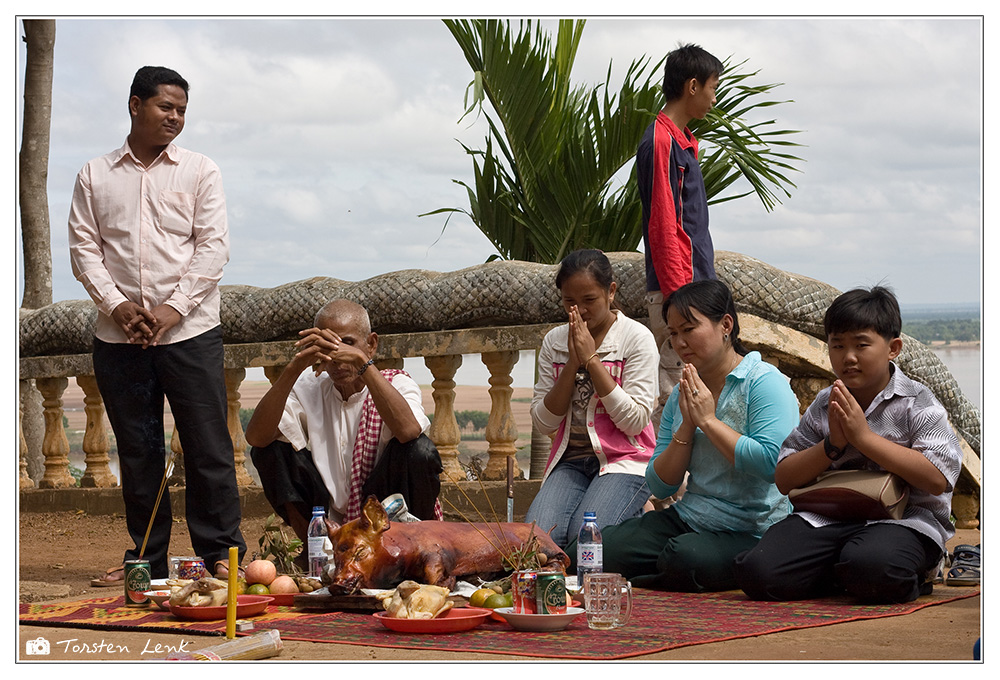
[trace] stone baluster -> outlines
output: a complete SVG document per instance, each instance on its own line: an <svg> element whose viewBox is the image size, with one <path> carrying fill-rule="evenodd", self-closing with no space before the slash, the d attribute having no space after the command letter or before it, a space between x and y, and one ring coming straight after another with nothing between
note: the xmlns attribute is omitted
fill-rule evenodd
<svg viewBox="0 0 1000 680"><path fill-rule="evenodd" d="M170 450L174 458L174 465L172 473L168 481L170 486L178 486L186 484L186 476L184 464L183 452L178 432L175 424L170 439Z"/></svg>
<svg viewBox="0 0 1000 680"><path fill-rule="evenodd" d="M491 375L489 392L491 399L491 409L485 435L489 443L488 450L489 459L484 472L485 479L492 480L506 479L507 469L507 457L516 455L517 426L511 409L511 398L513 393L511 372L519 357L519 351L515 350L484 352L481 356ZM514 470L519 471L520 467L516 465Z"/></svg>
<svg viewBox="0 0 1000 680"><path fill-rule="evenodd" d="M552 444L552 437L542 433L532 422L530 452L529 479L541 479L544 474ZM538 351L534 350L534 369L533 384L537 384L540 376L538 362Z"/></svg>
<svg viewBox="0 0 1000 680"><path fill-rule="evenodd" d="M40 378L36 380L36 385L43 398L43 415L45 430L42 446L45 470L43 478L39 482L39 488L59 488L76 486L76 481L69 472L69 445L63 423L62 396L68 384L68 379L64 377Z"/></svg>
<svg viewBox="0 0 1000 680"><path fill-rule="evenodd" d="M459 447L461 435L457 422L454 409L456 383L454 377L463 360L462 354L455 355L427 356L423 360L434 377L432 382L434 407L434 416L427 435L435 444L442 459L443 469L441 476L442 481L465 481L465 474L458 460Z"/></svg>
<svg viewBox="0 0 1000 680"><path fill-rule="evenodd" d="M959 529L977 529L980 525L979 517L980 509L980 498L978 493L974 492L963 492L972 490L964 490L956 489L952 499L952 512L956 519L955 526Z"/></svg>
<svg viewBox="0 0 1000 680"><path fill-rule="evenodd" d="M272 386L277 379L278 379L285 367L285 365L271 365L263 367L265 376L269 381Z"/></svg>
<svg viewBox="0 0 1000 680"><path fill-rule="evenodd" d="M80 482L82 487L95 488L118 487L118 480L110 470L109 443L107 430L105 426L103 401L95 377L91 375L80 375L75 377L78 385L83 391L86 417L86 427L82 447L85 454L85 470Z"/></svg>
<svg viewBox="0 0 1000 680"><path fill-rule="evenodd" d="M812 404L819 392L832 384L832 379L820 378L812 376L797 376L793 375L790 379L790 386L796 396L799 403L799 408L800 414L804 413L808 406Z"/></svg>
<svg viewBox="0 0 1000 680"><path fill-rule="evenodd" d="M24 436L22 423L23 421L23 407L19 398L19 413L18 424L19 446L19 489L25 489L34 488L35 484L28 472L28 464L27 460L28 454L28 447L26 438Z"/></svg>
<svg viewBox="0 0 1000 680"><path fill-rule="evenodd" d="M404 359L401 357L391 357L387 358L377 359L375 365L380 370L394 369L403 370L404 368Z"/></svg>
<svg viewBox="0 0 1000 680"><path fill-rule="evenodd" d="M225 369L225 380L227 392L227 424L233 445L235 469L238 486L248 486L253 484L253 479L245 467L247 446L239 416L240 406L240 386L246 376L246 368Z"/></svg>

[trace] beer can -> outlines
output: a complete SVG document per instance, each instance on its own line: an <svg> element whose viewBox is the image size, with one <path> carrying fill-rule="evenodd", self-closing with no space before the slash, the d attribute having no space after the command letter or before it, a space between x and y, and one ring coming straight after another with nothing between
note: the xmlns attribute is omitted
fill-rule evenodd
<svg viewBox="0 0 1000 680"><path fill-rule="evenodd" d="M151 579L150 574L150 566L148 560L132 560L124 562L124 590L125 606L140 608L149 606L149 598L143 594L150 590Z"/></svg>
<svg viewBox="0 0 1000 680"><path fill-rule="evenodd" d="M538 572L533 570L516 571L512 576L513 609L515 613L526 614L537 614L537 588Z"/></svg>
<svg viewBox="0 0 1000 680"><path fill-rule="evenodd" d="M536 610L538 614L565 614L567 610L567 597L564 574L547 572L537 574L536 589Z"/></svg>

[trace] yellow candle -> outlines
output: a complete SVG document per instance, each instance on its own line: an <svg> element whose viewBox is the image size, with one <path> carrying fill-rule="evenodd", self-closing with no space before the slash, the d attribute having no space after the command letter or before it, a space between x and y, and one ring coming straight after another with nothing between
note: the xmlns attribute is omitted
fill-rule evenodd
<svg viewBox="0 0 1000 680"><path fill-rule="evenodd" d="M226 638L231 640L235 638L235 626L237 606L237 588L238 566L238 549L230 546L229 551L228 578Z"/></svg>

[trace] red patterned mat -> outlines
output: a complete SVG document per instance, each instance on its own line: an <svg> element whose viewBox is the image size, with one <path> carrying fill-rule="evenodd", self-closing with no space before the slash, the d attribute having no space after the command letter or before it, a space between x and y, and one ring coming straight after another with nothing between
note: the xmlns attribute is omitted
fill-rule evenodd
<svg viewBox="0 0 1000 680"><path fill-rule="evenodd" d="M158 608L125 608L123 595L68 602L21 604L19 610L19 624L111 630L145 631L166 633L175 632L208 635L225 635L226 621L186 621ZM262 614L251 617L255 624L270 628L301 618L308 618L314 615L285 607L271 606Z"/></svg>
<svg viewBox="0 0 1000 680"><path fill-rule="evenodd" d="M571 659L598 660L622 659L687 646L858 620L904 615L927 607L979 595L979 589L936 588L934 594L905 605L859 605L836 599L781 603L753 602L737 591L699 595L636 590L633 618L625 627L610 631L590 631L581 615L565 631L546 633L518 632L505 623L490 620L475 630L447 635L419 635L390 632L368 614L343 612L311 613L273 606L264 614L253 617L255 629L278 628L283 639L383 647ZM167 612L124 608L122 596L65 603L20 605L20 624L28 624L216 635L224 634L225 622L182 622Z"/></svg>

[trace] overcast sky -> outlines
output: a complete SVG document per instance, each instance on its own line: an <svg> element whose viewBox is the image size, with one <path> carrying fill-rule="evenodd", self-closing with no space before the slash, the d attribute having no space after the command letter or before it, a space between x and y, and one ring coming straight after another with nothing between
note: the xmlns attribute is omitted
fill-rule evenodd
<svg viewBox="0 0 1000 680"><path fill-rule="evenodd" d="M152 19L68 18L57 20L49 180L55 301L87 297L70 272L65 226L75 175L86 161L121 146L128 131L127 96L134 70L147 64L171 66L187 78L191 86L186 126L177 144L209 155L222 169L229 210L231 256L222 283L268 287L320 275L353 281L400 269L456 270L483 262L494 252L486 238L463 216L454 217L442 234L443 216L417 217L440 207L468 207L463 189L451 180L471 181L472 165L459 143L482 147L485 126L459 120L471 71L442 21L428 18ZM767 110L783 128L799 130L801 172L790 176L798 187L770 214L753 196L712 208L711 227L716 249L740 252L844 290L857 285L890 284L904 304L979 302L981 288L983 59L982 23L979 18L882 18L591 18L584 31L574 72L577 83L601 83L611 62L619 79L631 61L649 55L655 62L680 41L698 43L721 58L747 59L762 81L785 83L772 96L794 102ZM20 118L24 49L17 24L17 111Z"/></svg>

